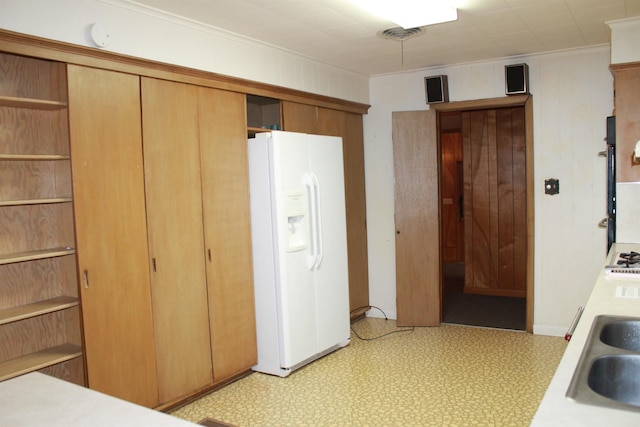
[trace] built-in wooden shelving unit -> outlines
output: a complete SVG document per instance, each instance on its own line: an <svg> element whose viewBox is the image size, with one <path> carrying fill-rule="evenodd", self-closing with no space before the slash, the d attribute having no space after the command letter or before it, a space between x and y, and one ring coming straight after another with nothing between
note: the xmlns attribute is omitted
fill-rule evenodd
<svg viewBox="0 0 640 427"><path fill-rule="evenodd" d="M80 384L84 384L84 373L75 249L75 235L73 219L67 100L66 64L5 53L0 53L0 126L3 140L0 148L0 227L3 231L3 244L0 248L0 381L37 370Z"/></svg>

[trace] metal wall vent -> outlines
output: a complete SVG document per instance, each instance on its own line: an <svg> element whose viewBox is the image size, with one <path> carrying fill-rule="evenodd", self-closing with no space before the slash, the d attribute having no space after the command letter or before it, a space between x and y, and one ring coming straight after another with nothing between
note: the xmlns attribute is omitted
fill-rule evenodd
<svg viewBox="0 0 640 427"><path fill-rule="evenodd" d="M393 27L388 29L382 30L377 33L378 37L398 41L404 41L421 35L425 33L424 27L417 27L413 28L405 29L401 27Z"/></svg>

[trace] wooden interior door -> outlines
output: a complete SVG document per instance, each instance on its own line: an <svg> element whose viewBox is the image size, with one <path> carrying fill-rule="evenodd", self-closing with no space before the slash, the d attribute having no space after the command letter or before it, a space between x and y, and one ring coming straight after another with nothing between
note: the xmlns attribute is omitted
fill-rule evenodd
<svg viewBox="0 0 640 427"><path fill-rule="evenodd" d="M142 77L142 109L144 144L144 160L151 268L152 292L160 403L166 403L190 394L213 383L206 282L201 187L197 88L190 85Z"/></svg>
<svg viewBox="0 0 640 427"><path fill-rule="evenodd" d="M396 277L397 325L402 326L438 326L441 320L441 271L440 248L438 145L436 119L436 112L432 110L401 112L392 112L392 131L395 181Z"/></svg>
<svg viewBox="0 0 640 427"><path fill-rule="evenodd" d="M520 297L526 297L527 269L527 182L525 120L525 107L504 108L462 112L462 128L464 157L465 241L465 292Z"/></svg>
<svg viewBox="0 0 640 427"><path fill-rule="evenodd" d="M83 282L80 286L88 383L92 389L148 407L155 407L158 403L155 351L149 275L142 150L139 77L121 73L68 65L70 127L78 266Z"/></svg>
<svg viewBox="0 0 640 427"><path fill-rule="evenodd" d="M205 240L207 255L207 275L214 382L219 382L248 370L257 363L257 352L249 196L247 140L245 126L245 98L244 94L200 87L198 91L200 134L201 167Z"/></svg>

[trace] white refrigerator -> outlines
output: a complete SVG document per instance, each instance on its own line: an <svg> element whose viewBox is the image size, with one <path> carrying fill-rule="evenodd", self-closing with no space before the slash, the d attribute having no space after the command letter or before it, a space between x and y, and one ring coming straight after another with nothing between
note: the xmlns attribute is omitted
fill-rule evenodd
<svg viewBox="0 0 640 427"><path fill-rule="evenodd" d="M342 145L342 138L280 131L274 131L267 133L259 133L248 141L253 254L258 356L258 363L253 370L286 378L294 370L350 343L350 325L345 202Z"/></svg>

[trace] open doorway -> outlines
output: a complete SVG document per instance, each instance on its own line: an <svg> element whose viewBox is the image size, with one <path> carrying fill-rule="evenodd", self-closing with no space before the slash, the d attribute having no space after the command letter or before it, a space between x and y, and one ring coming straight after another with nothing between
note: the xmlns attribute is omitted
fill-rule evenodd
<svg viewBox="0 0 640 427"><path fill-rule="evenodd" d="M508 97L446 103L431 105L429 110L392 112L392 133L395 183L394 190L394 211L396 231L396 303L398 324L405 326L438 326L443 319L442 306L443 300L441 226L440 145L438 127L438 115L452 111L466 112L513 107L524 107L524 127L525 189L517 195L526 199L526 210L524 222L514 227L526 235L525 252L519 267L524 273L524 288L518 296L524 296L526 301L526 332L533 332L534 270L533 139L533 108L531 95L519 95ZM484 274L482 269L475 269L469 274L469 259L465 252L464 264L465 287L468 280L482 278ZM465 224L469 223L468 203L464 203ZM474 241L471 245L465 242L465 248L483 248ZM478 249L480 256L483 250Z"/></svg>
<svg viewBox="0 0 640 427"><path fill-rule="evenodd" d="M518 330L526 330L526 298L527 226L525 115L523 106L465 111L447 111L438 113L438 127L440 146L440 174L441 214L440 218L442 275L442 321L448 323Z"/></svg>

